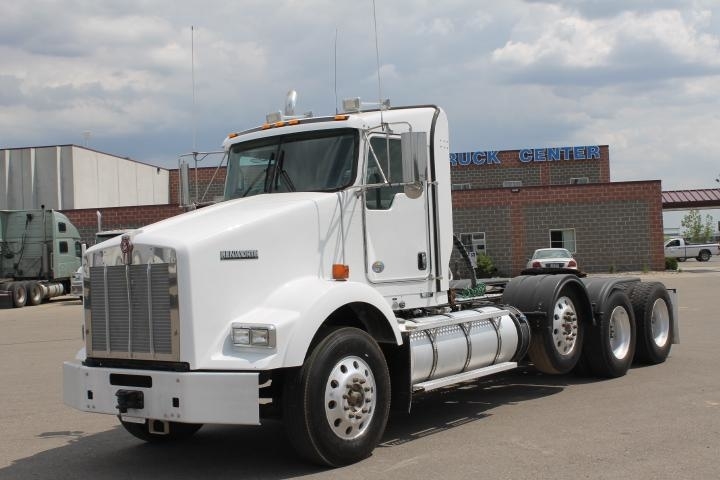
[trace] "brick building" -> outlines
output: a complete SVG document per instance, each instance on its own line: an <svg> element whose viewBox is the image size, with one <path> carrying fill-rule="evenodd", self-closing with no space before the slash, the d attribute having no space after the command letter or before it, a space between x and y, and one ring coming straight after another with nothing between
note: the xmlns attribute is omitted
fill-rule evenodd
<svg viewBox="0 0 720 480"><path fill-rule="evenodd" d="M664 268L661 187L660 181L610 182L609 146L591 146L451 153L451 179L453 191L454 229L470 252L487 254L500 275L517 275L536 248L563 246L574 252L582 271L605 272L635 270L660 270ZM136 228L179 214L179 171L168 170L168 204L62 210L78 228L85 242L92 245L97 227L97 211L102 212L102 228L106 230ZM222 195L226 168L206 167L189 172L190 194L211 201ZM456 272L462 274L462 263L457 255L452 258L457 264Z"/></svg>
<svg viewBox="0 0 720 480"><path fill-rule="evenodd" d="M515 275L524 268L535 249L547 247L565 247L575 254L581 269L588 272L604 272L638 270L660 270L664 268L661 181L610 182L608 146L588 146L481 152L451 153L454 229L468 249L488 256L501 275Z"/></svg>

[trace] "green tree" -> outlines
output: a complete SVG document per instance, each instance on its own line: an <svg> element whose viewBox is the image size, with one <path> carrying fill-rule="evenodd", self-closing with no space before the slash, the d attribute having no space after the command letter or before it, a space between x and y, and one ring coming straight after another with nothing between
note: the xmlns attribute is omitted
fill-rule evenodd
<svg viewBox="0 0 720 480"><path fill-rule="evenodd" d="M712 236L714 221L712 215L706 215L704 222L698 210L693 209L686 214L681 221L681 225L683 228L683 236L690 241L697 242L708 242Z"/></svg>

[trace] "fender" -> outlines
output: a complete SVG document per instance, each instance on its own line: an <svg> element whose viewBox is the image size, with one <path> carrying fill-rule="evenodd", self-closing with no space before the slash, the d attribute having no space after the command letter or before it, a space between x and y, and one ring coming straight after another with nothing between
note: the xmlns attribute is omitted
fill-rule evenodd
<svg viewBox="0 0 720 480"><path fill-rule="evenodd" d="M266 300L266 305L272 305L274 309L280 309L297 313L288 331L288 337L278 338L278 351L282 355L280 340L285 346L282 367L300 366L303 362L308 349L319 328L333 312L346 305L359 302L371 305L381 312L393 332L396 344L400 345L402 341L400 330L395 320L395 315L385 299L373 288L363 283L348 281L333 281L312 277L299 279L285 284Z"/></svg>
<svg viewBox="0 0 720 480"><path fill-rule="evenodd" d="M594 314L593 323L595 326L595 316L602 315L602 308L610 294L617 289L626 290L630 285L642 281L637 277L615 278L591 277L593 278L583 278L582 280L588 293L589 298L591 302Z"/></svg>
<svg viewBox="0 0 720 480"><path fill-rule="evenodd" d="M515 277L508 283L502 297L502 302L515 307L527 315L533 329L543 328L544 323L534 319L544 318L553 310L552 303L562 289L569 286L579 295L582 305L577 305L578 312L583 314L583 317L592 322L594 318L591 303L585 286L575 274L561 274L559 275L536 275Z"/></svg>

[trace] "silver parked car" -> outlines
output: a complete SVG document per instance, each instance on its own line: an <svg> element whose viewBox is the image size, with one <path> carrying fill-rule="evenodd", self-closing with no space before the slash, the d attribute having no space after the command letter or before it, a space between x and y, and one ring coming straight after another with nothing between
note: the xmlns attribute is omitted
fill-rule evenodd
<svg viewBox="0 0 720 480"><path fill-rule="evenodd" d="M561 248L544 248L542 249L537 249L527 264L527 268L565 268L578 269L577 261L573 257L571 253L567 249Z"/></svg>

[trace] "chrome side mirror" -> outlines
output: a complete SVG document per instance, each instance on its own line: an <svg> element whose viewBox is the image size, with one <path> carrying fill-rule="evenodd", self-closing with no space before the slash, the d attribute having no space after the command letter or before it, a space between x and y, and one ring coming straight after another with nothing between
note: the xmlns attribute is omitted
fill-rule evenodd
<svg viewBox="0 0 720 480"><path fill-rule="evenodd" d="M427 136L426 132L406 132L401 134L402 168L403 166L402 182L406 184L404 188L404 193L410 198L417 198L422 194L427 176L428 154L428 149Z"/></svg>

